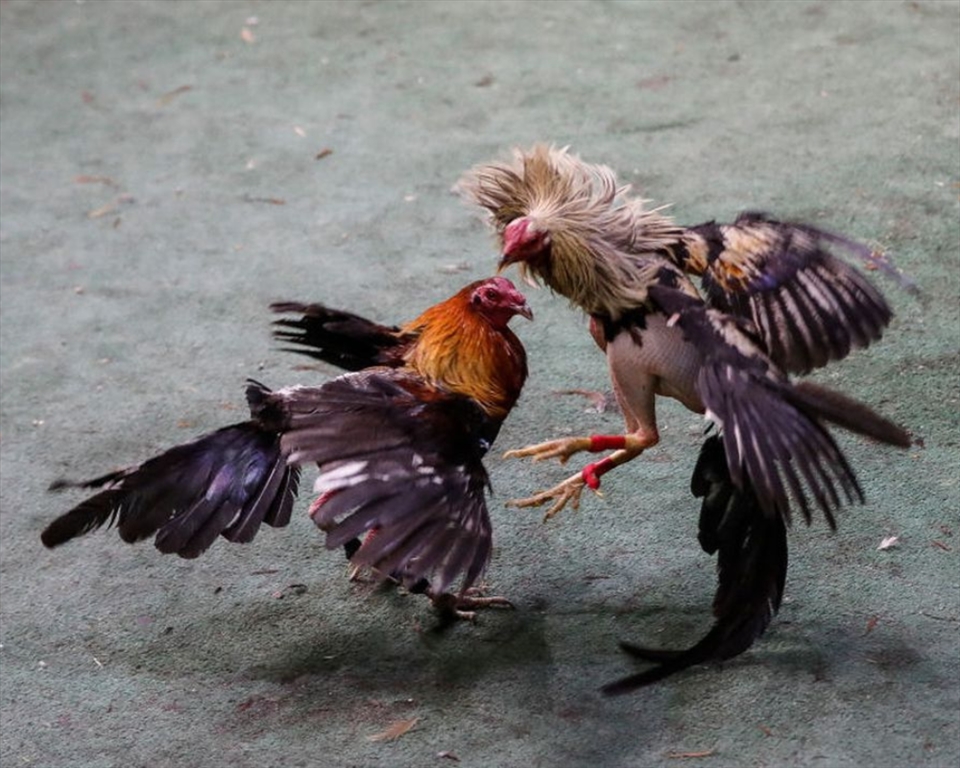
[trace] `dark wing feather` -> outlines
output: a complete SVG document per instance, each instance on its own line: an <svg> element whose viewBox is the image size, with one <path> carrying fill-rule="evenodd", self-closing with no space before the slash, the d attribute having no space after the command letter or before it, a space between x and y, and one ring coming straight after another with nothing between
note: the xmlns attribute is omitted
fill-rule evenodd
<svg viewBox="0 0 960 768"><path fill-rule="evenodd" d="M700 350L703 359L696 387L710 415L721 425L732 480L741 490L749 479L762 510L770 516L783 516L788 523L792 506L798 506L809 523L811 502L820 508L833 528L833 512L843 503L864 500L854 473L823 422L830 421L897 446L910 443L905 432L864 405L820 387L794 386L766 355L760 343L740 322L678 291L655 285L650 288L650 297L682 327L686 338Z"/></svg>
<svg viewBox="0 0 960 768"><path fill-rule="evenodd" d="M805 520L810 521L809 503L800 483L803 479L832 526L836 525L831 511L840 503L836 483L848 499L859 497L859 487L842 454L825 431L810 419L824 418L866 436L900 447L909 446L909 435L898 426L844 395L804 382L779 393L797 409L792 415L761 395L754 402L742 401L748 413L746 421L762 425L764 415L775 415L766 424L767 444L761 440L759 450L781 458L797 451L797 471L784 471L779 477L771 467L750 468L737 479L733 478L728 435L708 437L702 448L691 483L693 495L702 499L699 540L707 554L717 553L718 586L713 605L715 624L701 640L683 651L655 649L621 642L624 652L657 665L603 687L607 695L622 694L653 683L694 665L731 658L747 650L766 630L779 609L784 590L788 560L784 499L788 496L800 504ZM753 481L758 471L767 490L763 497L757 493ZM660 296L664 304L678 311L683 302ZM806 434L798 449L795 436ZM769 514L771 508L780 510L781 514ZM830 472L831 462L838 468Z"/></svg>
<svg viewBox="0 0 960 768"><path fill-rule="evenodd" d="M605 686L604 692L611 695L625 693L655 682L694 665L731 658L745 651L764 633L779 609L784 590L788 562L786 527L782 517L765 515L749 483L741 490L731 480L722 438L715 435L708 438L703 445L691 482L691 489L695 497L702 498L699 540L705 552L717 555L718 586L713 605L715 624L696 645L681 651L652 649L628 643L620 643L624 651L637 658L656 663L654 667Z"/></svg>
<svg viewBox="0 0 960 768"><path fill-rule="evenodd" d="M354 563L368 565L411 586L426 578L437 593L444 592L458 576L463 575L461 590L469 588L482 573L490 557L491 528L485 497L489 481L481 460L498 430L500 422L487 416L474 400L428 385L416 374L380 368L340 377L320 387L279 391L290 426L281 444L296 463L315 462L321 466L315 489L325 498L313 514L314 522L327 533L326 547L337 548L372 530L351 559Z"/></svg>
<svg viewBox="0 0 960 768"><path fill-rule="evenodd" d="M294 346L285 350L310 356L351 372L378 365L398 366L403 364L403 352L410 339L402 336L399 328L381 325L349 312L333 309L320 304L307 304L295 302L276 302L269 307L276 313L296 313L302 316L295 319L286 318L275 321L274 338Z"/></svg>
<svg viewBox="0 0 960 768"><path fill-rule="evenodd" d="M732 225L705 224L689 228L683 239L687 251L705 253L707 257L688 261L699 266L707 299L712 307L754 322L772 361L787 372L804 373L846 356L854 348L865 347L881 337L893 314L883 296L860 272L831 253L830 246L836 246L863 258L871 258L870 250L862 244L807 225L781 222L760 213L743 213Z"/></svg>
<svg viewBox="0 0 960 768"><path fill-rule="evenodd" d="M219 534L236 543L251 541L262 523L281 528L288 523L299 482L299 468L288 466L281 448L279 431L256 420L225 427L189 443L177 446L141 464L88 481L76 483L60 482L52 487L104 488L52 522L40 536L45 546L54 547L106 524L116 524L122 540L132 543L156 534L155 545L161 551L192 559L208 548Z"/></svg>

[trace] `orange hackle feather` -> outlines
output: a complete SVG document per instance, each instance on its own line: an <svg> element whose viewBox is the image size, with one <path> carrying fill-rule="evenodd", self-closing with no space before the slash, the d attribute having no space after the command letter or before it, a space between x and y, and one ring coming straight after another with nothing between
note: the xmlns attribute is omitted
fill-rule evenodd
<svg viewBox="0 0 960 768"><path fill-rule="evenodd" d="M448 300L429 308L417 318L403 326L402 331L419 337L405 355L405 364L419 373L432 383L476 400L489 415L504 419L519 397L527 372L525 352L520 341L508 327L496 327L477 313L469 298L479 282L467 286Z"/></svg>

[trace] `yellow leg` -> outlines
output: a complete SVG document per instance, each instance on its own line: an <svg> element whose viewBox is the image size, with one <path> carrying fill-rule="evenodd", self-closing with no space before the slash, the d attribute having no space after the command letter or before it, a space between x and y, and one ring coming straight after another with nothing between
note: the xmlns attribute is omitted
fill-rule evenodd
<svg viewBox="0 0 960 768"><path fill-rule="evenodd" d="M551 504L544 517L544 521L549 520L569 504L575 510L579 508L580 498L584 487L588 487L599 496L600 477L615 467L625 463L640 455L644 450L657 442L657 436L645 433L611 437L595 437L565 438L546 442L507 452L504 457L531 457L535 462L550 458L558 458L562 465L577 452L604 450L610 447L622 446L601 461L589 464L581 471L548 490L537 493L530 497L508 501L506 506L519 508L536 507Z"/></svg>
<svg viewBox="0 0 960 768"><path fill-rule="evenodd" d="M576 438L565 438L548 441L505 452L504 458L531 458L535 463L552 458L558 458L561 464L566 463L570 457L577 453L590 450L592 438L588 437L580 437Z"/></svg>

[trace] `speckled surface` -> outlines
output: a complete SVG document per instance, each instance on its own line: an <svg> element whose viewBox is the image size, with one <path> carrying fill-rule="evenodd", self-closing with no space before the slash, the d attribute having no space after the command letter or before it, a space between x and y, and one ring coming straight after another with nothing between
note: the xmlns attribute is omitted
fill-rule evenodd
<svg viewBox="0 0 960 768"><path fill-rule="evenodd" d="M955 2L627 3L351 3L21 2L0 1L0 363L0 684L0 764L37 767L360 766L953 766L960 760L960 533L958 452L960 296L960 5ZM563 478L561 468L491 459L497 548L488 583L518 605L438 636L424 600L349 584L340 554L327 553L306 514L242 547L219 543L197 561L179 561L99 532L52 553L41 548L39 530L74 499L44 492L54 477L96 475L242 417L245 376L276 386L331 376L278 352L269 339L267 303L280 298L319 300L388 321L402 320L493 269L496 252L480 220L449 192L463 169L535 139L568 143L591 161L607 163L685 222L730 218L747 207L811 221L886 248L924 291L922 302L878 276L898 314L885 340L819 376L908 425L924 444L901 453L843 437L869 503L844 512L835 536L821 523L792 531L787 601L768 635L749 653L721 668L700 668L627 698L603 699L596 688L634 668L616 649L617 639L678 646L707 630L714 566L695 544L696 508L686 489L702 423L674 403L661 406L662 446L604 481L606 496L542 526L539 515L502 509L501 502ZM537 322L516 324L530 352L532 379L498 441L503 449L568 432L618 431L618 414L586 412L583 400L553 394L567 388L607 389L605 366L576 312L542 290L531 294ZM393 742L370 738L415 717L415 727ZM877 551L886 536L899 536L898 547Z"/></svg>

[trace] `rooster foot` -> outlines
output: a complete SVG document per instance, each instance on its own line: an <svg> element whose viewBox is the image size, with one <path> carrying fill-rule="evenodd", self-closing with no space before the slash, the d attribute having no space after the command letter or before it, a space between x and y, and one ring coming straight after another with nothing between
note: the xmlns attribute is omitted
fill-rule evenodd
<svg viewBox="0 0 960 768"><path fill-rule="evenodd" d="M351 566L348 572L348 581L362 584L378 582L382 580L370 566L357 564Z"/></svg>
<svg viewBox="0 0 960 768"><path fill-rule="evenodd" d="M491 608L514 608L513 604L506 598L501 596L484 596L478 588L471 588L458 595L449 593L433 594L428 594L435 608L444 620L463 620L475 622L478 609Z"/></svg>
<svg viewBox="0 0 960 768"><path fill-rule="evenodd" d="M561 464L566 463L570 457L580 452L591 450L592 440L588 437L576 437L574 438L561 438L508 451L504 454L504 458L532 458L534 462L537 462L553 458L558 458Z"/></svg>
<svg viewBox="0 0 960 768"><path fill-rule="evenodd" d="M586 483L581 472L550 489L522 499L515 499L507 502L505 506L518 508L539 507L552 502L543 519L546 522L560 512L569 503L574 510L578 510L580 505L580 498ZM598 490L593 489L598 496L602 495Z"/></svg>

